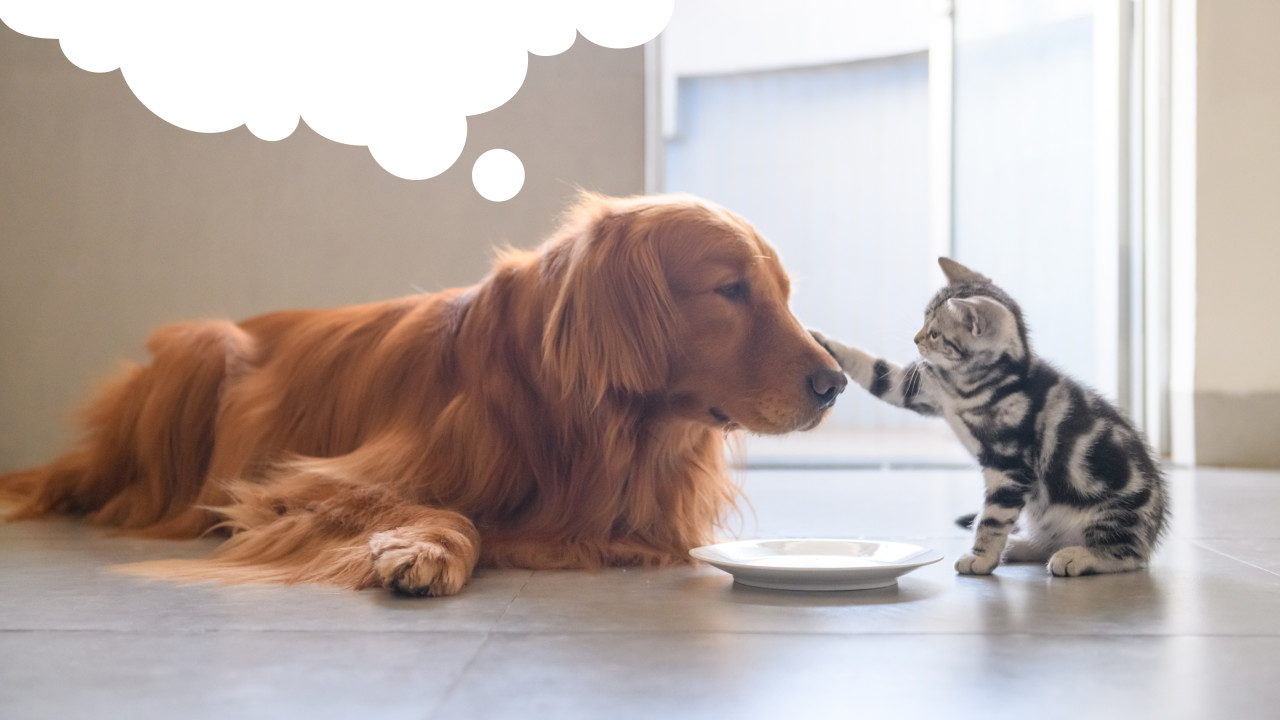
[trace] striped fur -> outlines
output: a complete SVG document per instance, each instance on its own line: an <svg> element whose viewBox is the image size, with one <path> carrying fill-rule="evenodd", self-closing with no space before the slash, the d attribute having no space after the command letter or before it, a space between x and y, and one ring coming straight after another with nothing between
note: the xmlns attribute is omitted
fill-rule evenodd
<svg viewBox="0 0 1280 720"><path fill-rule="evenodd" d="M903 368L815 333L853 380L883 401L924 415L942 415L981 466L985 484L983 511L971 520L976 536L973 548L955 563L962 574L990 574L1000 562L1046 561L1053 575L1065 576L1126 571L1144 567L1160 538L1167 516L1166 493L1160 469L1145 441L1120 411L1105 399L1036 356L1029 345L1026 325L1017 303L989 279L945 257L939 261L950 282L927 304L924 328L914 337L922 357Z"/></svg>

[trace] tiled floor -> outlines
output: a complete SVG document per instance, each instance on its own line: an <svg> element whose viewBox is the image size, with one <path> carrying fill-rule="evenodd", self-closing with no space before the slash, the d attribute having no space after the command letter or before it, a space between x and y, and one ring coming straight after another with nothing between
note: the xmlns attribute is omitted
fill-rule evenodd
<svg viewBox="0 0 1280 720"><path fill-rule="evenodd" d="M967 542L951 518L975 508L980 482L973 470L751 470L741 478L753 507L744 514L742 537L811 536L904 539L937 548L949 559L909 574L894 588L861 592L803 593L750 589L711 567L601 573L486 571L457 598L416 599L306 587L177 585L149 582L109 571L116 562L207 553L209 542L173 543L108 538L66 522L0 525L0 718L380 718L797 718L1205 718L1280 718L1280 471L1173 471L1174 529L1147 572L1056 580L1038 566L1005 566L990 578L956 577L950 563Z"/></svg>

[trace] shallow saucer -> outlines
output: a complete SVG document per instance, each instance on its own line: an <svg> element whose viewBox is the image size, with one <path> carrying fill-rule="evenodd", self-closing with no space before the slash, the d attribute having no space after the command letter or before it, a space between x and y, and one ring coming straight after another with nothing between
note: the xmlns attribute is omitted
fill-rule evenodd
<svg viewBox="0 0 1280 720"><path fill-rule="evenodd" d="M944 556L935 550L908 543L881 541L835 539L761 539L736 541L698 547L689 551L692 556L731 574L738 583L762 588L811 591L837 591L870 589L895 585L898 577L915 569L941 560Z"/></svg>

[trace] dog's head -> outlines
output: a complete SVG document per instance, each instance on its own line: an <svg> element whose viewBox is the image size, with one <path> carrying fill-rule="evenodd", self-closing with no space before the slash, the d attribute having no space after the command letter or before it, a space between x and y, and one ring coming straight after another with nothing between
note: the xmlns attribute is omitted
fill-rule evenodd
<svg viewBox="0 0 1280 720"><path fill-rule="evenodd" d="M547 272L562 279L544 338L544 367L560 377L562 386L595 404L611 392L661 398L677 414L717 427L740 427L758 433L781 433L816 426L845 386L845 378L829 354L817 344L788 309L789 281L774 251L749 223L721 207L687 195L620 199L584 194L549 253Z"/></svg>

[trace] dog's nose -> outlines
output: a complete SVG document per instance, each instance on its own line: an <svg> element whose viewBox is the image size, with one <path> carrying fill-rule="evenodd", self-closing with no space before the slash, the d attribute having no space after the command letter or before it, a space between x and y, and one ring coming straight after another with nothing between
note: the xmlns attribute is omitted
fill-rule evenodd
<svg viewBox="0 0 1280 720"><path fill-rule="evenodd" d="M808 378L809 385L821 407L826 408L833 405L838 395L843 392L847 384L847 379L843 372L823 368L811 373Z"/></svg>

